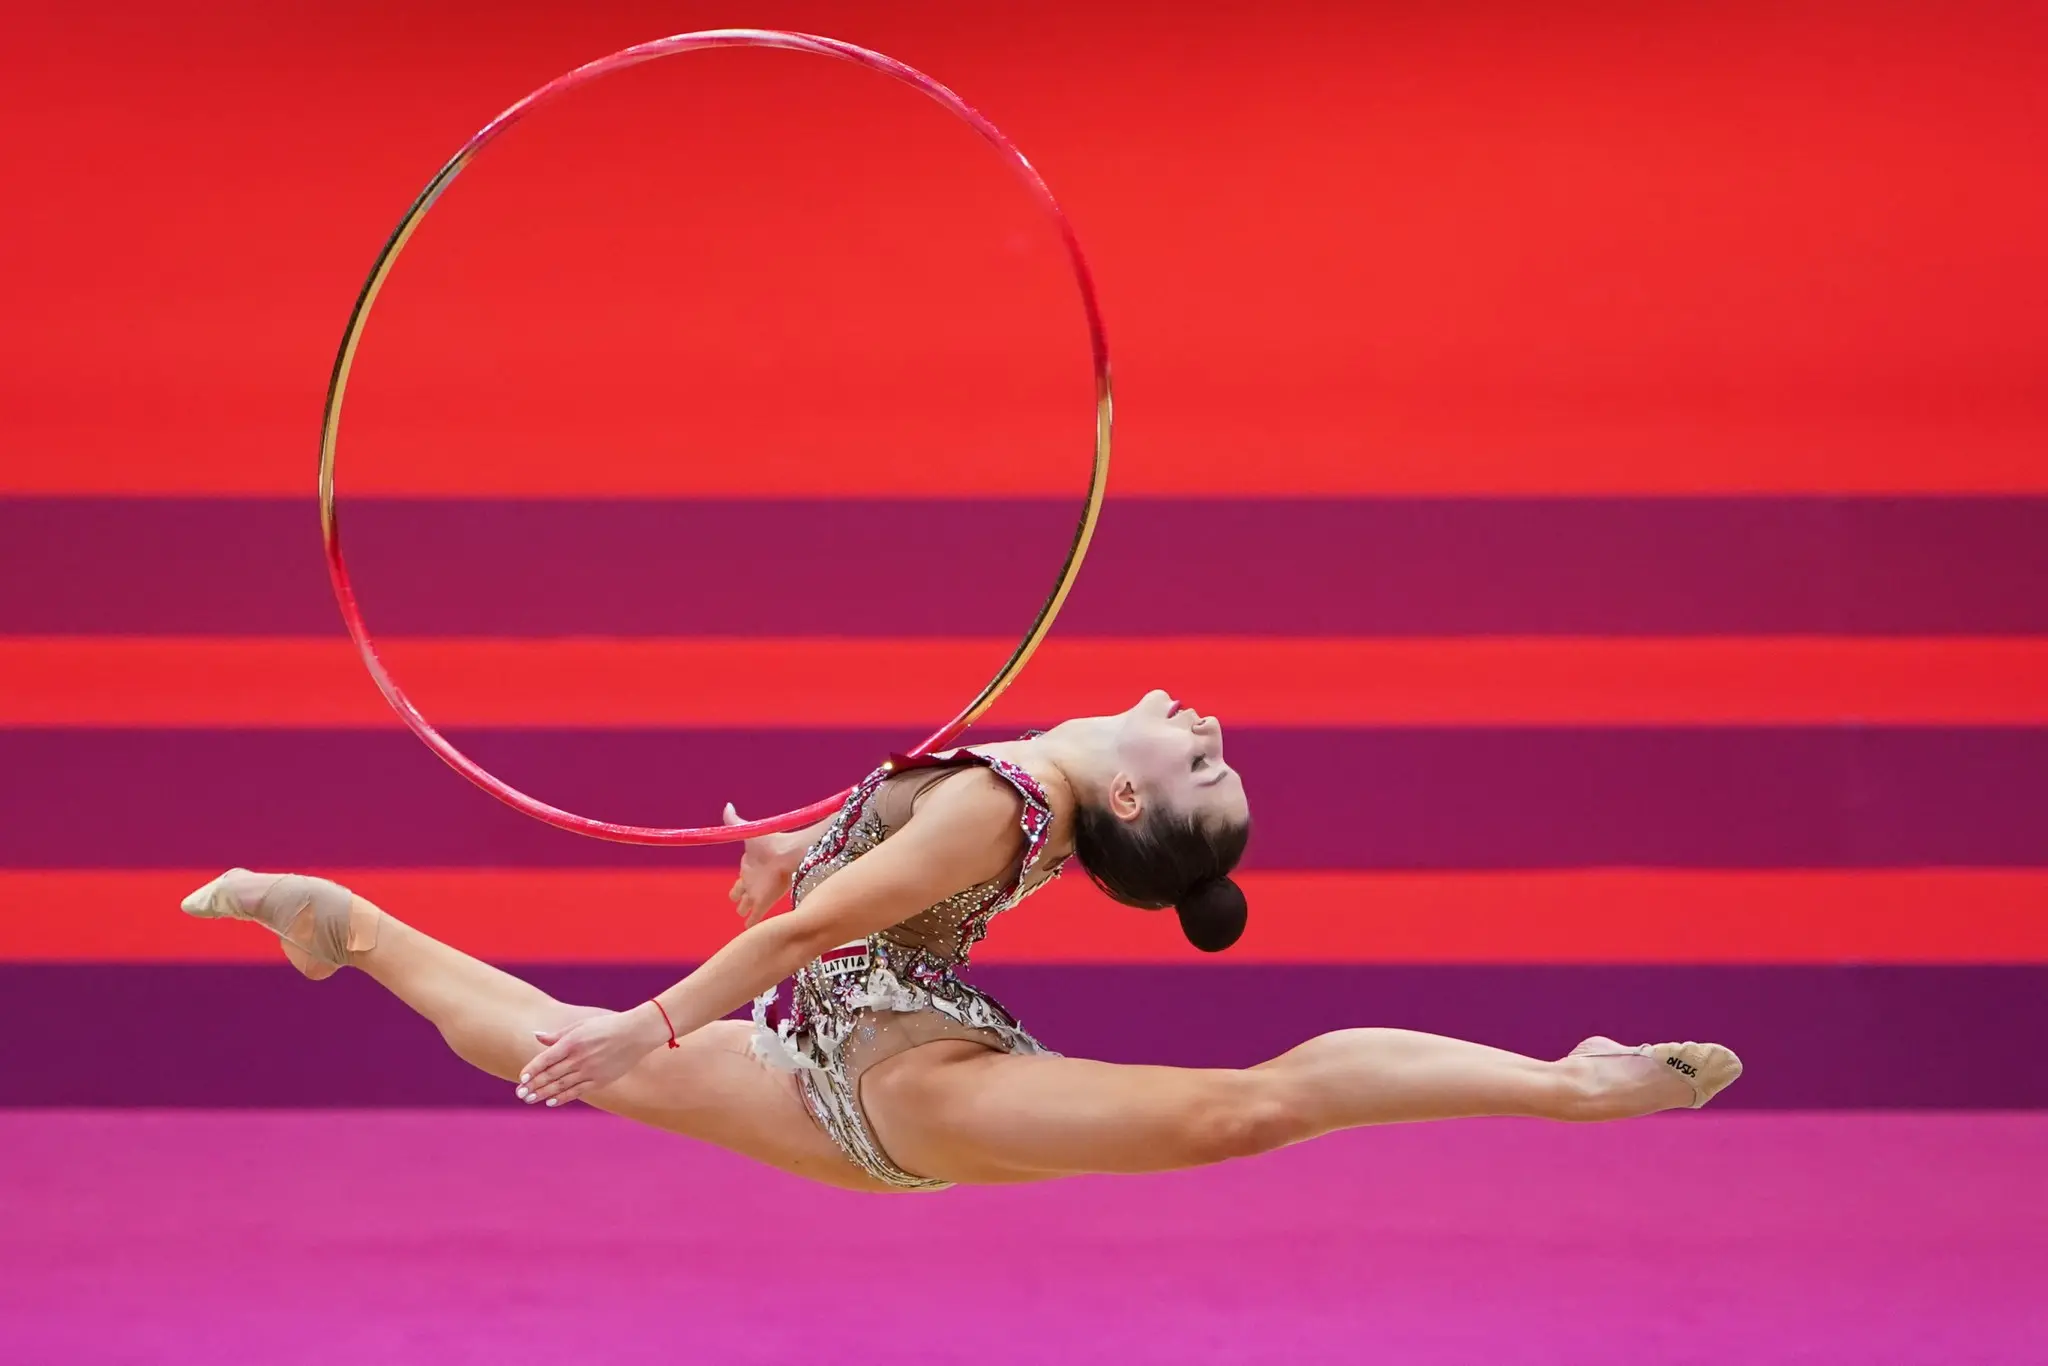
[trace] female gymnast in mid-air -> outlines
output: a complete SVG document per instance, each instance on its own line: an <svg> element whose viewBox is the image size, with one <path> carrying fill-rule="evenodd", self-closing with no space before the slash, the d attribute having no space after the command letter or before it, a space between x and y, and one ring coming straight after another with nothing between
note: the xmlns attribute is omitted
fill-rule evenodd
<svg viewBox="0 0 2048 1366"><path fill-rule="evenodd" d="M1245 785L1225 758L1221 725L1154 691L1123 714L1075 719L1028 738L887 763L859 784L829 821L795 834L749 840L732 894L746 928L698 969L651 1001L622 1012L565 1004L521 980L438 942L329 880L231 870L184 900L189 915L257 921L278 934L294 967L318 980L347 965L363 970L435 1025L460 1057L511 1084L526 1104L582 1102L835 1186L881 1192L1193 1167L1268 1151L1344 1128L1477 1115L1603 1121L1704 1104L1742 1072L1729 1048L1693 1042L1629 1047L1595 1036L1554 1062L1409 1030L1357 1027L1323 1035L1261 1065L1239 1070L1111 1065L1050 1054L997 1003L958 976L989 925L1075 861L1110 898L1136 908L1175 909L1187 938L1205 951L1228 948L1246 924L1246 899L1230 877L1251 831ZM789 1009L772 1025L767 1010L779 983L795 977ZM723 1018L754 999L754 1023Z"/></svg>

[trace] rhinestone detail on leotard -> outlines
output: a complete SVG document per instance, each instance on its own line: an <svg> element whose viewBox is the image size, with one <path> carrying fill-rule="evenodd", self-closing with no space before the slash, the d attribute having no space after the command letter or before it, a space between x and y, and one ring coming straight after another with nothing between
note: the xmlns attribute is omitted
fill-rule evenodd
<svg viewBox="0 0 2048 1366"><path fill-rule="evenodd" d="M848 1157L870 1174L897 1190L935 1190L949 1184L904 1172L881 1148L861 1106L858 1083L865 1067L907 1047L941 1038L963 1038L1011 1053L1047 1053L998 1002L957 976L997 915L1011 909L1057 875L1060 867L1039 870L1052 822L1052 807L1037 780L1015 764L966 749L943 755L892 759L856 786L804 858L793 878L793 900L798 903L825 879L882 843L892 832L874 809L876 796L891 778L914 770L979 764L1003 778L1023 799L1019 818L1026 845L1015 873L951 895L888 930L823 955L799 971L792 983L789 1012L778 1022L770 1023L778 988L765 993L754 1003L755 1056L796 1073L808 1110Z"/></svg>

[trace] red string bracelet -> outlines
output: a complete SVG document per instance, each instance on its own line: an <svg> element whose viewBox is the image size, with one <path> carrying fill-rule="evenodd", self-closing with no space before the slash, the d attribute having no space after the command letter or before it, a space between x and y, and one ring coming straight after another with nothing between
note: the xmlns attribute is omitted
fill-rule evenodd
<svg viewBox="0 0 2048 1366"><path fill-rule="evenodd" d="M679 1048L676 1032L672 1021L658 1000L650 1000L662 1017L669 1030L670 1037L666 1046L672 1049Z"/></svg>

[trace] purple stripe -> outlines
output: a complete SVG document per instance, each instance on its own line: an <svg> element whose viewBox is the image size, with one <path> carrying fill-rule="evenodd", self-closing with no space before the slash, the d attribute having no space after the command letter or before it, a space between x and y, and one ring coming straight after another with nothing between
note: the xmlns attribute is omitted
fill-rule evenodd
<svg viewBox="0 0 2048 1366"><path fill-rule="evenodd" d="M1848 728L1244 730L1231 735L1231 758L1248 776L1258 822L1247 866L1274 868L1516 869L1622 865L1718 868L2048 865L2048 729ZM730 850L662 851L607 844L549 830L474 790L404 732L0 730L0 866L20 867L725 865ZM457 737L486 766L548 800L588 815L650 823L711 823L727 797L744 810L780 809L846 785L907 736L853 731L490 731Z"/></svg>
<svg viewBox="0 0 2048 1366"><path fill-rule="evenodd" d="M2048 634L2048 498L1818 498L1123 500L1113 503L1060 629L1072 635L1375 635ZM1056 502L356 501L344 510L347 542L367 615L378 634L480 636L765 634L910 635L1002 634L1023 628L1043 597L1071 532L1072 508ZM339 632L319 553L314 506L307 500L0 499L0 633L314 635Z"/></svg>
<svg viewBox="0 0 2048 1366"><path fill-rule="evenodd" d="M1195 1066L1244 1065L1273 1056L1322 1031L1367 1024L1430 1030L1553 1058L1593 1032L1629 1040L1714 1039L1738 1049L1748 1070L1724 1103L1755 1108L2048 1108L2048 1069L2017 1065L2009 1050L1980 1044L2048 1035L2048 967L1237 967L1224 962L1194 966L1002 967L975 974L1049 1046L1074 1056ZM456 1061L427 1027L365 977L349 972L315 988L280 965L0 965L0 997L31 1032L15 1055L0 1105L506 1105L505 1087ZM617 1006L646 998L684 970L647 966L541 966L521 971L560 999ZM135 1049L135 1021L176 1048ZM80 1009L86 1003L119 1002L119 1010Z"/></svg>

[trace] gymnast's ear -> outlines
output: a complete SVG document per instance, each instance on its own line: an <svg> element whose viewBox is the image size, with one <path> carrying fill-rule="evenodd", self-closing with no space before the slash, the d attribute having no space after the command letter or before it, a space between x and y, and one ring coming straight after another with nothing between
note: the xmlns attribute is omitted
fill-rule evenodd
<svg viewBox="0 0 2048 1366"><path fill-rule="evenodd" d="M1230 877L1224 876L1200 884L1177 902L1174 906L1184 935L1193 946L1205 952L1220 952L1234 945L1242 935L1248 922L1248 902L1243 892Z"/></svg>

